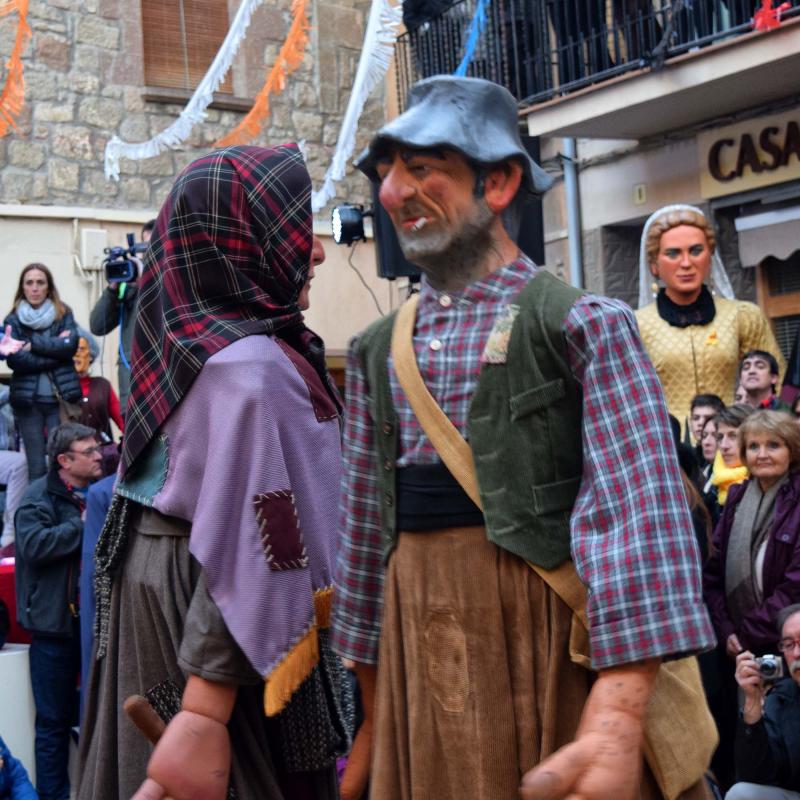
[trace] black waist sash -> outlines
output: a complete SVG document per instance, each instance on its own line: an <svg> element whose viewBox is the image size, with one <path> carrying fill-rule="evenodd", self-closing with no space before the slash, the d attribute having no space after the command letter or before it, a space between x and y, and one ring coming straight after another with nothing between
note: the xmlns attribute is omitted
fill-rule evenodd
<svg viewBox="0 0 800 800"><path fill-rule="evenodd" d="M397 504L397 531L423 531L485 524L482 512L473 502L443 463L439 462L431 465L413 465L397 469L396 478Z"/></svg>

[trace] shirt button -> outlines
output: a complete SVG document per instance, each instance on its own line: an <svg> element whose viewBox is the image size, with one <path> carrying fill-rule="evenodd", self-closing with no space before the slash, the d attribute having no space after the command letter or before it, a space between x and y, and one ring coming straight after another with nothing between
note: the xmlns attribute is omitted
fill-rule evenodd
<svg viewBox="0 0 800 800"><path fill-rule="evenodd" d="M386 506L391 507L393 504L393 497L391 493L387 492L388 493L385 493L384 501Z"/></svg>
<svg viewBox="0 0 800 800"><path fill-rule="evenodd" d="M383 433L388 436L393 434L394 428L393 424L389 421L385 421L382 427Z"/></svg>
<svg viewBox="0 0 800 800"><path fill-rule="evenodd" d="M383 464L385 472L390 472L393 468L393 464L391 460L392 459L386 459L384 460L384 464Z"/></svg>
<svg viewBox="0 0 800 800"><path fill-rule="evenodd" d="M439 297L439 304L444 308L449 308L452 304L452 298L448 295L444 294Z"/></svg>
<svg viewBox="0 0 800 800"><path fill-rule="evenodd" d="M437 351L441 350L442 346L442 341L437 338L435 338L430 341L429 346L432 351Z"/></svg>

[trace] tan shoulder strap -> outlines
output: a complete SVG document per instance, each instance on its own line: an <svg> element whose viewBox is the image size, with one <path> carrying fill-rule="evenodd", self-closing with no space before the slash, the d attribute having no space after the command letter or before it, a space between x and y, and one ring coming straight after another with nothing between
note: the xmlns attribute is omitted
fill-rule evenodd
<svg viewBox="0 0 800 800"><path fill-rule="evenodd" d="M395 371L399 381L420 424L442 460L473 502L482 509L473 456L470 447L427 389L419 371L413 347L413 334L419 295L415 294L398 310L392 334L391 352Z"/></svg>
<svg viewBox="0 0 800 800"><path fill-rule="evenodd" d="M413 333L419 296L415 294L398 310L392 334L391 352L395 371L401 386L420 424L444 463L473 502L482 509L474 459L469 445L438 404L425 385L418 367L413 347ZM568 561L552 571L527 562L573 611L588 631L588 619L586 615L586 591L576 572L572 561Z"/></svg>

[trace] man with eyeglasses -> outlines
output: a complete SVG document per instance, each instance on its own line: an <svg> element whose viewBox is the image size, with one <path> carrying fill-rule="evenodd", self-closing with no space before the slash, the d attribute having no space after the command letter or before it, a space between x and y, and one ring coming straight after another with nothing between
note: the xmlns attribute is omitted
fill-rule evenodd
<svg viewBox="0 0 800 800"><path fill-rule="evenodd" d="M736 660L736 679L745 697L736 736L736 764L737 776L742 782L736 783L726 795L726 800L800 800L800 604L794 604L782 610L778 615L778 629L781 637L777 646L784 659L787 676L774 683L767 694L763 669L750 651L741 652Z"/></svg>
<svg viewBox="0 0 800 800"><path fill-rule="evenodd" d="M80 669L78 586L86 493L91 482L101 477L101 453L92 428L69 421L53 429L48 440L49 472L30 484L16 515L16 560L15 569L18 622L31 632L30 663L31 681L36 710L36 761L37 789L41 800L70 800L68 766L70 729L77 723L77 680Z"/></svg>

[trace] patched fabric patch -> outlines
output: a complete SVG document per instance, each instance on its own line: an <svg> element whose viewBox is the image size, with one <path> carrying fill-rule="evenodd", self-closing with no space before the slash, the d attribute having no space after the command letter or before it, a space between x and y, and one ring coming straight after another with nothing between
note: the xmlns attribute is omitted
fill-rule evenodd
<svg viewBox="0 0 800 800"><path fill-rule="evenodd" d="M512 327L521 307L511 304L506 307L506 313L497 320L490 333L481 358L481 363L494 364L506 364L508 349Z"/></svg>
<svg viewBox="0 0 800 800"><path fill-rule="evenodd" d="M299 569L308 566L308 557L299 524L293 493L289 489L280 491L258 494L253 499L262 543L268 563L273 570Z"/></svg>

